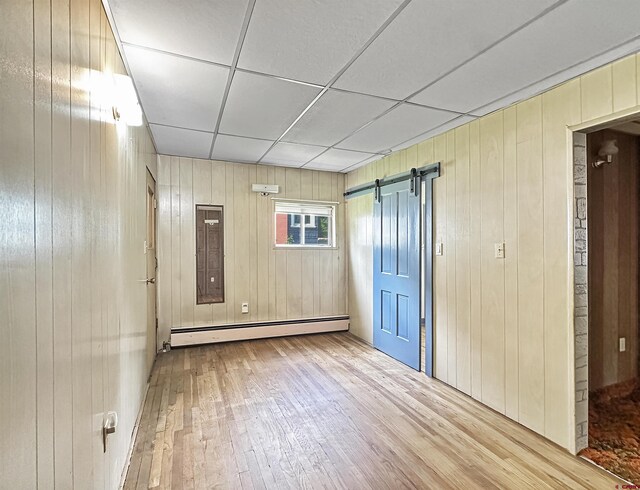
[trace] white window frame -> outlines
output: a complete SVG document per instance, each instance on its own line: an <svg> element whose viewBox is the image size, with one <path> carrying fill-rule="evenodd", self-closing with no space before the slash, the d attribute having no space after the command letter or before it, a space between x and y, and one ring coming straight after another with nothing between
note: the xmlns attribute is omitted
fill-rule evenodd
<svg viewBox="0 0 640 490"><path fill-rule="evenodd" d="M274 247L278 249L304 248L305 249L336 249L336 210L337 202L293 200L287 200L274 198L273 220L274 232ZM301 243L297 244L280 244L276 243L277 222L277 214L297 215L301 216L300 223L291 223L292 227L300 228L300 237ZM317 228L317 217L325 216L329 217L330 228L328 232L329 243L325 245L315 243L313 244L305 244L305 228ZM306 223L306 216L310 217L309 224ZM289 224L290 217L287 221Z"/></svg>
<svg viewBox="0 0 640 490"><path fill-rule="evenodd" d="M306 214L308 215L303 215L304 217L304 227L315 228L316 226L316 220L317 216L316 215L312 215ZM306 218L310 218L308 224Z"/></svg>

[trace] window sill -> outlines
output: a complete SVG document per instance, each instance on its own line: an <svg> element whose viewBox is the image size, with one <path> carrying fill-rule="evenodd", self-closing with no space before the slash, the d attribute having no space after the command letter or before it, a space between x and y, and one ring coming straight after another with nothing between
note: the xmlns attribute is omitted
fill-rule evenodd
<svg viewBox="0 0 640 490"><path fill-rule="evenodd" d="M339 247L335 246L324 246L302 245L282 245L278 246L273 246L272 249L279 251L285 250L283 251L290 250L315 250L313 251L321 250L325 250L329 251L334 250L338 250Z"/></svg>

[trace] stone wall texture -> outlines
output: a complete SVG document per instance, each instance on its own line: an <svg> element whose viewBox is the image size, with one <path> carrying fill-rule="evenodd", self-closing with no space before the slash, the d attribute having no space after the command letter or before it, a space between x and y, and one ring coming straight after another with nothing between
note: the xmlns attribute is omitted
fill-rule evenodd
<svg viewBox="0 0 640 490"><path fill-rule="evenodd" d="M576 438L576 452L588 447L588 290L587 249L587 181L586 135L582 133L574 133L573 141L574 161L574 312L575 346Z"/></svg>

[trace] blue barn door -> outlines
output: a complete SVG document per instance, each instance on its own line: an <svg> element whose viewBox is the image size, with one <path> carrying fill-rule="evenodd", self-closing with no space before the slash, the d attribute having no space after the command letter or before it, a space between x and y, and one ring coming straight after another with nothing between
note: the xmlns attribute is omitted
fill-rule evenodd
<svg viewBox="0 0 640 490"><path fill-rule="evenodd" d="M374 203L373 234L374 274L373 278L374 294L373 302L374 312L374 347L417 370L420 369L420 209L421 204L419 179L412 179L378 188L376 202Z"/></svg>

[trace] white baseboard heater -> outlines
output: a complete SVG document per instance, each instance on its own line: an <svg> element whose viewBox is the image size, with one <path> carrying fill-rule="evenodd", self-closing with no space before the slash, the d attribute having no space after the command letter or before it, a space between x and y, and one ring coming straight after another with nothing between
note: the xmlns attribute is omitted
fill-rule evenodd
<svg viewBox="0 0 640 490"><path fill-rule="evenodd" d="M175 327L171 329L171 346L176 347L243 340L267 338L328 332L345 331L349 330L349 316L334 316L309 319L287 320L255 322L209 326L187 327Z"/></svg>

